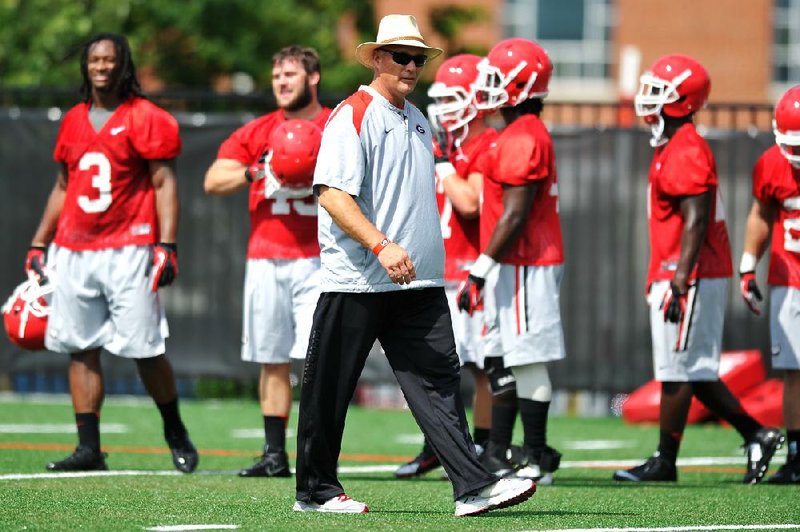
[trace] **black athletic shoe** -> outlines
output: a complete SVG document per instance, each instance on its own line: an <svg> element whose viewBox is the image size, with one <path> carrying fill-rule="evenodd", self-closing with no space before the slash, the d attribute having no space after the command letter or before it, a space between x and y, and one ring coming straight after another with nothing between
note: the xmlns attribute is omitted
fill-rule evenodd
<svg viewBox="0 0 800 532"><path fill-rule="evenodd" d="M258 461L250 467L241 470L238 474L241 477L291 477L291 472L289 468L287 453L283 450L275 451L271 451L266 446L262 455Z"/></svg>
<svg viewBox="0 0 800 532"><path fill-rule="evenodd" d="M613 480L636 482L665 481L677 481L677 470L675 464L667 460L662 458L656 454L650 457L644 464L625 470L617 470L613 476Z"/></svg>
<svg viewBox="0 0 800 532"><path fill-rule="evenodd" d="M800 484L800 453L799 453L790 458L787 458L787 462L781 466L779 470L771 477L767 479L767 483L772 484Z"/></svg>
<svg viewBox="0 0 800 532"><path fill-rule="evenodd" d="M188 433L185 432L181 435L169 435L165 438L171 451L173 464L176 469L184 473L190 473L194 471L198 465L199 459L198 452L189 438Z"/></svg>
<svg viewBox="0 0 800 532"><path fill-rule="evenodd" d="M441 465L437 456L427 445L419 454L419 455L409 462L400 466L395 472L395 477L399 479L407 479L420 476L437 468Z"/></svg>
<svg viewBox="0 0 800 532"><path fill-rule="evenodd" d="M527 478L535 481L537 485L551 485L553 482L553 474L559 467L562 455L556 450L548 446L537 451L527 447L522 447L523 460L516 472L515 476L518 478Z"/></svg>
<svg viewBox="0 0 800 532"><path fill-rule="evenodd" d="M48 463L46 469L52 471L83 471L108 470L105 460L105 454L86 446L78 446L72 454L62 460Z"/></svg>
<svg viewBox="0 0 800 532"><path fill-rule="evenodd" d="M743 479L743 483L748 484L755 484L761 481L766 473L770 462L776 451L783 445L785 438L778 429L769 427L762 427L755 434L752 440L745 445L748 462L747 465L747 470Z"/></svg>
<svg viewBox="0 0 800 532"><path fill-rule="evenodd" d="M514 445L512 444L509 448L506 453L506 457L512 466L515 470L520 468L527 464L528 460L527 454L523 447L524 446Z"/></svg>
<svg viewBox="0 0 800 532"><path fill-rule="evenodd" d="M509 460L509 450L496 446L490 442L485 450L479 459L483 466L497 477L502 478L513 474L516 468Z"/></svg>

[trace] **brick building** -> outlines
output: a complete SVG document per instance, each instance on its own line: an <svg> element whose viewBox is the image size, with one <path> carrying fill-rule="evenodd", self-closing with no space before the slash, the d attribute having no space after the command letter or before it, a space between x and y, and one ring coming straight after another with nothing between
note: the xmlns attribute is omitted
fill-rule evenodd
<svg viewBox="0 0 800 532"><path fill-rule="evenodd" d="M439 46L488 48L500 39L511 36L531 38L544 45L556 65L550 94L552 100L614 102L637 85L639 73L662 54L683 53L694 56L706 66L712 78L711 102L772 103L790 85L800 82L800 0L375 0L375 11L378 18L388 13L412 13L418 18L424 35ZM431 30L430 15L432 9L447 5L482 7L485 18L482 22L466 24L453 43L446 43Z"/></svg>

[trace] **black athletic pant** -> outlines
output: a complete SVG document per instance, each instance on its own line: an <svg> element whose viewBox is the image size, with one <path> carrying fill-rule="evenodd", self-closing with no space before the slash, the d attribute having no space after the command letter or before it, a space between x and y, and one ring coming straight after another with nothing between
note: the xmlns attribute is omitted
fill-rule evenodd
<svg viewBox="0 0 800 532"><path fill-rule="evenodd" d="M377 293L322 293L316 307L305 364L299 414L296 470L297 500L322 503L345 492L337 478L337 466L347 410L370 349L376 339L380 341L416 421L439 458L453 485L454 497L458 498L487 486L498 480L479 463L472 446L459 389L460 377L449 309L442 287Z"/></svg>

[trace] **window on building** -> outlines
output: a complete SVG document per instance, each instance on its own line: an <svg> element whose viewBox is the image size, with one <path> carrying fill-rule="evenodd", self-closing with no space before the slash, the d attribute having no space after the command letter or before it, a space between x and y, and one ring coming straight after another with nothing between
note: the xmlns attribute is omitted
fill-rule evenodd
<svg viewBox="0 0 800 532"><path fill-rule="evenodd" d="M772 80L778 85L785 87L800 82L800 0L775 0L773 12L773 38L774 42L773 53L773 71Z"/></svg>
<svg viewBox="0 0 800 532"><path fill-rule="evenodd" d="M554 62L554 78L564 80L606 80L610 77L611 49L611 31L613 23L612 0L504 0L504 33L506 37L521 37L535 40L547 50Z"/></svg>

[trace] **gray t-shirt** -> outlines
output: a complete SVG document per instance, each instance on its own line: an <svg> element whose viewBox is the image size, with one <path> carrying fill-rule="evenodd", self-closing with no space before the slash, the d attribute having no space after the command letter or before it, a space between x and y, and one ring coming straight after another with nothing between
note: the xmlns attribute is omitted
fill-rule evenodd
<svg viewBox="0 0 800 532"><path fill-rule="evenodd" d="M116 107L108 109L109 108L98 108L93 104L92 104L89 111L89 119L95 131L99 133L103 128L116 109Z"/></svg>
<svg viewBox="0 0 800 532"><path fill-rule="evenodd" d="M325 209L319 208L318 229L322 275L321 283L323 292L376 292L444 286L444 249L435 194L434 166L430 126L422 113L408 101L400 110L370 87L361 86L357 92L341 103L333 112L324 130L314 178L314 186L324 185L344 191L352 196L367 219L390 239L406 249L416 269L417 279L408 285L397 285L392 282L374 254L349 236L335 223Z"/></svg>

